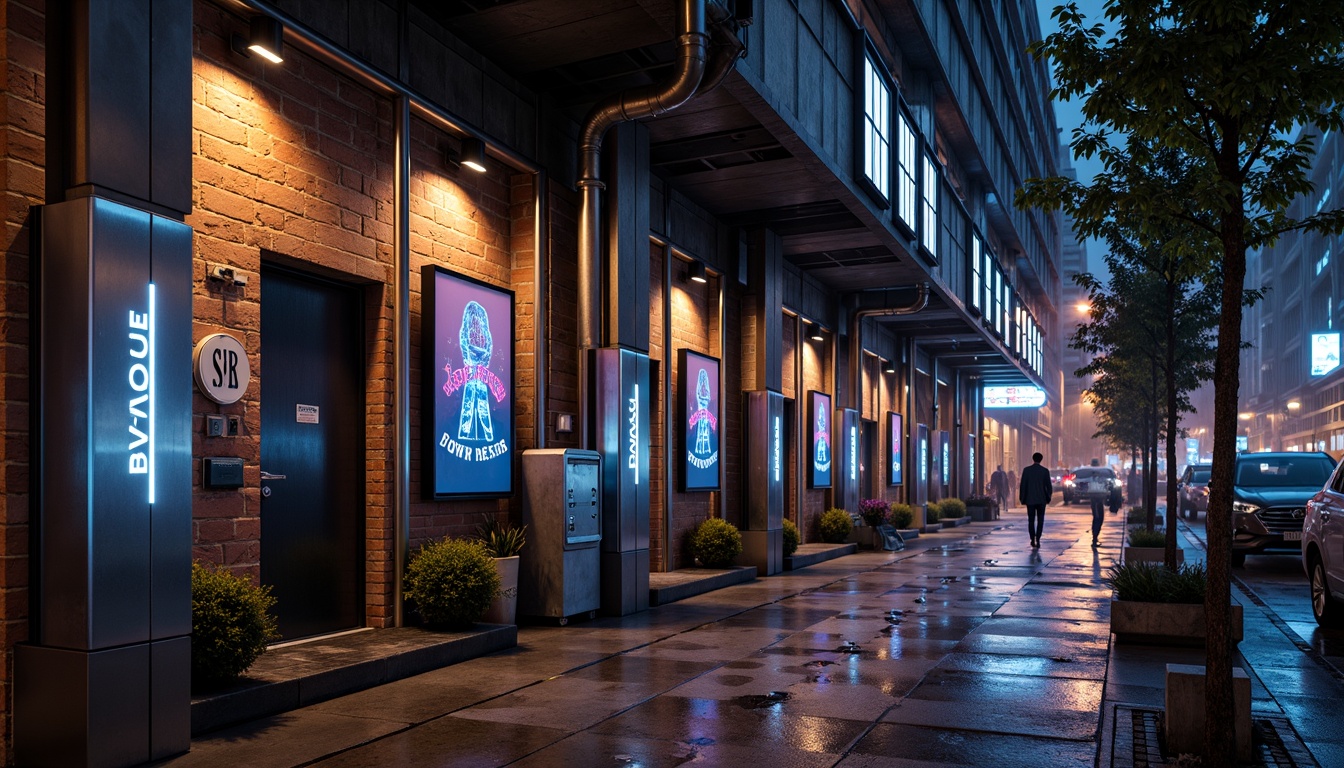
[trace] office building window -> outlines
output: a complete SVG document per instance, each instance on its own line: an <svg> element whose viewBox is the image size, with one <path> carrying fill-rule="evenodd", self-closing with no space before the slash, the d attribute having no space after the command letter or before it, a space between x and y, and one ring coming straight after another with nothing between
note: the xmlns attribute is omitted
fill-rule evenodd
<svg viewBox="0 0 1344 768"><path fill-rule="evenodd" d="M938 239L938 193L939 179L937 165L931 156L926 154L924 158L924 165L922 182L923 200L923 220L920 234L921 244L935 260L938 255L937 243Z"/></svg>
<svg viewBox="0 0 1344 768"><path fill-rule="evenodd" d="M864 78L864 119L863 170L864 176L874 189L884 200L889 198L891 142L890 120L891 112L890 90L884 78L871 57L865 57Z"/></svg>
<svg viewBox="0 0 1344 768"><path fill-rule="evenodd" d="M913 232L917 229L916 213L918 193L916 182L917 168L916 136L905 113L898 109L896 115L898 161L896 177L896 212L899 220Z"/></svg>
<svg viewBox="0 0 1344 768"><path fill-rule="evenodd" d="M968 293L968 300L971 308L979 312L983 312L981 291L982 273L981 252L983 247L978 234L972 233L971 241L972 245L970 263L970 283Z"/></svg>

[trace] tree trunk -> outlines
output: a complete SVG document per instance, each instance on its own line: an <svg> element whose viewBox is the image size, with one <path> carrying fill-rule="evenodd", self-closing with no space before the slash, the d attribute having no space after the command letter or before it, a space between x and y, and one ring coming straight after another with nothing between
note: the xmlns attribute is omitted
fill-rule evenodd
<svg viewBox="0 0 1344 768"><path fill-rule="evenodd" d="M1234 706L1232 680L1233 647L1230 635L1230 552L1232 540L1232 519L1233 475L1235 468L1243 289L1246 275L1245 216L1239 186L1235 195L1229 196L1229 213L1225 214L1220 237L1223 247L1221 305L1215 361L1214 448L1207 518L1207 587L1205 604L1208 627L1206 648L1205 759L1207 765L1231 765L1235 763ZM1221 165L1235 169L1237 163L1224 160ZM1235 149L1235 140L1223 137Z"/></svg>
<svg viewBox="0 0 1344 768"><path fill-rule="evenodd" d="M1164 564L1170 571L1177 571L1177 487L1171 478L1176 466L1176 446L1179 415L1177 410L1178 405L1177 379L1175 374L1176 338L1175 304L1178 286L1170 277L1167 281L1167 311L1165 315L1166 341L1164 355L1164 371L1166 403L1166 433L1165 437L1168 475L1166 501L1166 526Z"/></svg>

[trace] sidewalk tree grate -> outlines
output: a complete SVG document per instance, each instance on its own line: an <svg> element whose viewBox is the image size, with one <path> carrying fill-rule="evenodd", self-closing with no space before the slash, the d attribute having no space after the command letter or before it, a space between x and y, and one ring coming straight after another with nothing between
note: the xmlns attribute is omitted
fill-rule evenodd
<svg viewBox="0 0 1344 768"><path fill-rule="evenodd" d="M1110 767L1116 768L1197 768L1204 764L1198 757L1190 755L1167 755L1163 749L1164 712L1159 709L1120 706L1116 707ZM1320 768L1318 764L1307 749L1288 720L1283 717L1255 717L1253 721L1253 739L1254 761L1251 765L1267 768Z"/></svg>

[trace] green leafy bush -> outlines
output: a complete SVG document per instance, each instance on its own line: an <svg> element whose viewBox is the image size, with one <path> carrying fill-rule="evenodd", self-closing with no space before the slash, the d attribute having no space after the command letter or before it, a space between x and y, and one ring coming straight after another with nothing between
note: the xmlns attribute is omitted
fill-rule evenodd
<svg viewBox="0 0 1344 768"><path fill-rule="evenodd" d="M723 568L732 567L735 557L743 551L741 535L736 527L721 518L709 518L701 523L692 534L690 543L692 552L705 568Z"/></svg>
<svg viewBox="0 0 1344 768"><path fill-rule="evenodd" d="M792 556L798 549L800 542L800 533L797 527L791 520L785 519L783 522L783 554L785 557Z"/></svg>
<svg viewBox="0 0 1344 768"><path fill-rule="evenodd" d="M908 529L914 524L914 510L909 504L901 503L893 503L890 507L890 518L893 526L898 529Z"/></svg>
<svg viewBox="0 0 1344 768"><path fill-rule="evenodd" d="M1192 604L1203 603L1206 591L1207 574L1203 563L1187 564L1172 572L1159 563L1141 562L1126 563L1112 566L1106 580L1116 591L1118 599L1129 601Z"/></svg>
<svg viewBox="0 0 1344 768"><path fill-rule="evenodd" d="M482 542L449 538L424 544L411 558L405 580L405 596L414 603L426 626L458 628L471 625L482 615L500 591L501 581L490 553Z"/></svg>
<svg viewBox="0 0 1344 768"><path fill-rule="evenodd" d="M939 502L939 510L940 518L948 518L952 519L964 517L967 513L967 504L958 498L948 498Z"/></svg>
<svg viewBox="0 0 1344 768"><path fill-rule="evenodd" d="M832 508L823 513L818 521L820 536L823 541L830 543L843 543L848 537L853 527L853 519L847 511L837 508Z"/></svg>
<svg viewBox="0 0 1344 768"><path fill-rule="evenodd" d="M492 518L477 528L478 538L492 557L500 558L518 555L525 544L526 526L515 528L506 523L502 524Z"/></svg>
<svg viewBox="0 0 1344 768"><path fill-rule="evenodd" d="M926 505L926 521L930 523L937 522L941 516L941 507L939 502L928 502Z"/></svg>
<svg viewBox="0 0 1344 768"><path fill-rule="evenodd" d="M209 567L193 562L191 578L192 601L191 670L193 689L205 690L231 682L244 672L265 651L267 643L279 637L275 620L270 613L276 602L268 587L260 587L223 569Z"/></svg>
<svg viewBox="0 0 1344 768"><path fill-rule="evenodd" d="M1134 526L1129 529L1129 545L1132 547L1164 547L1166 538L1164 532L1155 530L1150 531L1144 526Z"/></svg>
<svg viewBox="0 0 1344 768"><path fill-rule="evenodd" d="M1146 507L1138 506L1128 508L1126 519L1127 523L1146 523L1147 519L1147 511ZM1156 519L1160 525L1163 518L1159 515Z"/></svg>

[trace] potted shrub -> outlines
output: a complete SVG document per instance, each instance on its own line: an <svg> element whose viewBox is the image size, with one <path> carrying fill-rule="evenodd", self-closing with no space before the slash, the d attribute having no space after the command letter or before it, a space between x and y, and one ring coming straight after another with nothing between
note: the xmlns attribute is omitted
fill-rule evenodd
<svg viewBox="0 0 1344 768"><path fill-rule="evenodd" d="M866 548L878 548L880 544L879 537L876 531L877 527L886 523L889 515L889 503L883 499L866 499L859 502L859 515L863 522L864 526L857 526L851 534L850 538Z"/></svg>
<svg viewBox="0 0 1344 768"><path fill-rule="evenodd" d="M962 525L970 520L967 514L967 504L958 498L948 498L938 502L939 522L945 527Z"/></svg>
<svg viewBox="0 0 1344 768"><path fill-rule="evenodd" d="M800 543L800 533L797 527L791 520L785 519L783 522L783 557L791 557L797 550Z"/></svg>
<svg viewBox="0 0 1344 768"><path fill-rule="evenodd" d="M1140 525L1131 527L1128 532L1127 543L1123 551L1123 562L1146 562L1165 563L1165 532L1158 530L1149 530L1144 526ZM1177 565L1184 563L1184 554L1182 549L1177 548Z"/></svg>
<svg viewBox="0 0 1344 768"><path fill-rule="evenodd" d="M925 503L925 530L932 532L936 532L942 529L939 523L941 513L941 509L939 503L937 501Z"/></svg>
<svg viewBox="0 0 1344 768"><path fill-rule="evenodd" d="M277 625L271 612L276 602L268 587L261 587L224 569L206 566L193 561L191 579L192 614L191 655L191 688L197 691L208 690L232 683L265 651L268 643L278 638Z"/></svg>
<svg viewBox="0 0 1344 768"><path fill-rule="evenodd" d="M501 581L500 591L482 618L486 623L511 624L516 623L516 612L520 553L525 543L526 526L515 528L508 524L501 524L496 520L492 519L478 527L478 538L492 557Z"/></svg>
<svg viewBox="0 0 1344 768"><path fill-rule="evenodd" d="M500 578L492 557L484 544L478 541L447 538L423 545L411 558L405 579L405 597L413 602L424 624L434 628L461 628L469 626L480 618L500 591Z"/></svg>
<svg viewBox="0 0 1344 768"><path fill-rule="evenodd" d="M830 543L843 543L848 537L853 527L853 522L849 513L843 509L831 508L821 515L818 521L820 537L823 541Z"/></svg>
<svg viewBox="0 0 1344 768"><path fill-rule="evenodd" d="M1115 590L1115 598L1111 606L1111 629L1119 642L1202 646L1207 635L1204 605L1207 578L1204 565L1200 563L1181 566L1177 571L1170 571L1160 564L1145 562L1125 562L1110 569L1107 581ZM1232 642L1239 642L1242 637L1242 606L1232 604Z"/></svg>
<svg viewBox="0 0 1344 768"><path fill-rule="evenodd" d="M901 503L891 503L890 508L889 516L893 526L904 535L913 527L914 521L914 510L909 504Z"/></svg>
<svg viewBox="0 0 1344 768"><path fill-rule="evenodd" d="M743 551L741 535L736 527L721 518L709 518L701 523L692 534L690 543L692 553L702 566L708 568L729 568L733 566L735 557Z"/></svg>

